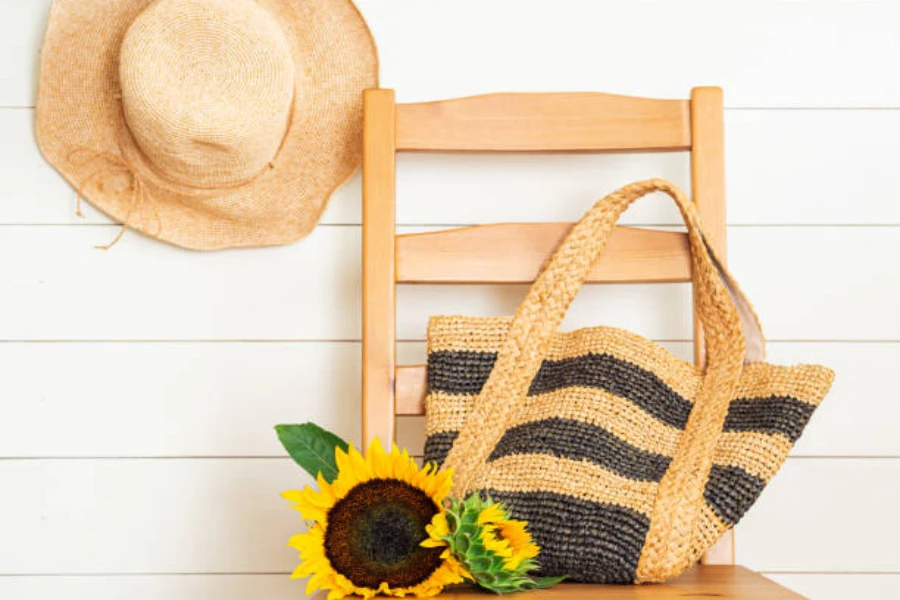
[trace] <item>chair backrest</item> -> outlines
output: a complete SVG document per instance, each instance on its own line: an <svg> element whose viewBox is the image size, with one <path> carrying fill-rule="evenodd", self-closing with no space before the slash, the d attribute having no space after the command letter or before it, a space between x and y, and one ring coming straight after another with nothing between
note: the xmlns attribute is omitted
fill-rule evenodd
<svg viewBox="0 0 900 600"><path fill-rule="evenodd" d="M425 414L426 366L397 366L395 362L395 288L398 283L531 283L548 256L568 230L569 224L548 223L484 225L424 234L397 235L395 228L396 153L400 151L544 152L690 151L692 193L711 241L724 261L726 242L722 90L716 87L693 88L690 100L661 100L592 93L495 94L427 103L396 104L392 89L366 90L363 141L363 232L362 429L365 446L377 435L386 446L395 439L397 416ZM589 282L690 282L690 250L684 234L618 226L603 256L590 275ZM730 535L707 555L707 563L733 563L733 543ZM702 362L702 338L695 315L695 359Z"/></svg>

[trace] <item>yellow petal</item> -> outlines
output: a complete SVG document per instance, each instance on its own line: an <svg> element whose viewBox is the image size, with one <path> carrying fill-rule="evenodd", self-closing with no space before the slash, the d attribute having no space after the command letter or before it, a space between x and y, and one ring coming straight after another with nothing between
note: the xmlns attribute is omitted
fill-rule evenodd
<svg viewBox="0 0 900 600"><path fill-rule="evenodd" d="M347 471L352 471L351 461L347 453L339 447L335 447L335 460L337 468L339 473ZM348 450L352 451L352 447Z"/></svg>
<svg viewBox="0 0 900 600"><path fill-rule="evenodd" d="M306 594L311 595L315 590L322 589L329 587L328 585L322 585L323 583L327 584L330 574L330 568L328 569L320 569L311 576L306 585Z"/></svg>
<svg viewBox="0 0 900 600"><path fill-rule="evenodd" d="M353 471L356 477L359 482L367 481L372 478L372 477L365 459L352 445L350 448L349 456Z"/></svg>
<svg viewBox="0 0 900 600"><path fill-rule="evenodd" d="M322 498L323 506L326 502L329 507L333 505L339 498L335 493L334 486L326 481L321 471L317 476L317 486L319 495Z"/></svg>
<svg viewBox="0 0 900 600"><path fill-rule="evenodd" d="M449 495L452 489L453 484L452 475L452 469L449 469L436 474L431 495L440 505Z"/></svg>
<svg viewBox="0 0 900 600"><path fill-rule="evenodd" d="M295 503L300 501L301 495L301 491L297 490L289 490L281 493L282 498Z"/></svg>
<svg viewBox="0 0 900 600"><path fill-rule="evenodd" d="M387 467L387 455L379 439L376 437L370 445L366 454L366 458L369 471L376 478L387 478L389 469Z"/></svg>
<svg viewBox="0 0 900 600"><path fill-rule="evenodd" d="M338 589L332 589L327 596L327 600L338 600L350 594Z"/></svg>
<svg viewBox="0 0 900 600"><path fill-rule="evenodd" d="M476 522L481 525L493 523L497 523L505 519L505 515L499 504L492 504L483 510L479 515Z"/></svg>

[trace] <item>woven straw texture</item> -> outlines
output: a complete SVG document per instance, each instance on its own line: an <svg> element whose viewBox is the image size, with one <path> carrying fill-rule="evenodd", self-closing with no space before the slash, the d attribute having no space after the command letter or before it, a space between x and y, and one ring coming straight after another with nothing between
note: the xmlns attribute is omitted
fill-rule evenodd
<svg viewBox="0 0 900 600"><path fill-rule="evenodd" d="M456 469L454 494L481 490L506 503L517 518L526 519L541 548L542 571L581 581L615 583L664 581L682 573L744 514L783 463L814 410L830 388L834 373L822 366L776 366L762 362L762 336L754 311L707 243L692 202L675 186L660 179L628 185L600 201L569 231L513 318L433 317L429 324L426 458ZM681 360L659 345L632 333L604 326L558 333L564 314L601 252L619 216L636 199L654 190L665 192L676 201L688 227L696 301L704 332L706 361L704 369Z"/></svg>
<svg viewBox="0 0 900 600"><path fill-rule="evenodd" d="M43 46L36 117L38 143L47 160L91 203L111 217L150 236L187 248L200 249L284 244L303 238L315 227L331 193L354 173L361 159L362 90L377 86L377 58L375 45L365 23L350 0L54 0Z"/></svg>

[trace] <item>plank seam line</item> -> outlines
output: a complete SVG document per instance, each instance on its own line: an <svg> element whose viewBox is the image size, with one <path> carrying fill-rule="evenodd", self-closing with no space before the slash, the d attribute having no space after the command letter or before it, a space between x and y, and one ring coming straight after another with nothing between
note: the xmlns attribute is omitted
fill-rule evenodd
<svg viewBox="0 0 900 600"><path fill-rule="evenodd" d="M0 456L0 463L24 462L81 461L200 461L219 460L226 461L249 460L281 460L288 461L292 460L288 455L187 455L167 456L163 455L151 456L87 456ZM900 461L900 455L789 455L786 459L794 461ZM399 415L398 418L422 418L422 415ZM413 455L413 458L424 458L420 455Z"/></svg>
<svg viewBox="0 0 900 600"><path fill-rule="evenodd" d="M822 229L829 228L852 229L866 229L877 228L890 229L900 227L900 222L872 223L865 222L859 223L849 223L845 222L835 223L808 223L796 222L752 223L736 222L738 223L727 223L727 228L740 229L787 228L800 229ZM96 223L88 222L82 223L20 222L0 222L0 228L99 228L117 229L122 225L114 223ZM442 228L451 229L500 224L500 222L490 222L466 223L398 223L398 234L405 235L401 228ZM649 223L638 222L622 224L627 227L650 228L661 228L666 231L674 230L682 232L684 228L675 223ZM323 222L318 225L318 229L329 228L352 228L361 229L362 224L353 222ZM547 222L566 222L565 221L516 221L517 224L531 224ZM435 233L439 231L409 232L412 233Z"/></svg>
<svg viewBox="0 0 900 600"><path fill-rule="evenodd" d="M362 341L358 339L315 339L273 339L232 339L228 338L218 339L116 339L55 339L51 338L17 339L0 339L0 344L154 344L293 344L358 344ZM862 344L869 345L880 344L887 345L900 344L900 339L850 339L827 338L819 339L797 338L767 338L767 344ZM678 339L652 339L656 343L692 343L692 338ZM425 343L425 338L404 338L395 340L399 343L410 344L420 344Z"/></svg>
<svg viewBox="0 0 900 600"><path fill-rule="evenodd" d="M268 571L252 572L254 571L216 572L199 571L195 572L185 571L187 572L130 572L86 573L73 572L61 573L20 573L0 574L0 579L9 578L59 578L70 577L74 578L139 577L177 577L200 576L217 577L240 576L289 576L291 572ZM900 576L900 571L883 571L805 570L801 571L793 570L760 570L759 573L765 575L799 575L830 576L852 575L867 576Z"/></svg>

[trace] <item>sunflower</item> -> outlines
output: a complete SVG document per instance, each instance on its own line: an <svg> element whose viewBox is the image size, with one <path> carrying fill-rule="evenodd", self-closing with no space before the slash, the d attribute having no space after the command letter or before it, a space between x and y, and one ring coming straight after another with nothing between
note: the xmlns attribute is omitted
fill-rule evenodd
<svg viewBox="0 0 900 600"><path fill-rule="evenodd" d="M338 474L330 484L319 474L317 491L309 487L283 494L307 520L313 521L307 533L293 536L288 544L299 551L302 562L293 574L293 578L310 577L306 591L307 595L318 589L329 589L328 600L332 600L353 594L369 598L379 593L394 596L433 596L441 592L445 585L462 582L464 571L459 562L441 547L424 547L419 544L430 537L425 529L443 509L443 503L452 488L452 471L440 471L432 464L420 469L406 451L400 452L395 444L388 455L376 439L364 457L351 445L346 453L337 447L335 456Z"/></svg>
<svg viewBox="0 0 900 600"><path fill-rule="evenodd" d="M532 541L532 535L526 530L527 522L512 519L500 504L493 504L482 511L477 520L478 524L482 526L481 538L485 548L504 558L504 566L508 569L517 569L527 559L534 559L539 555L540 547Z"/></svg>
<svg viewBox="0 0 900 600"><path fill-rule="evenodd" d="M526 522L514 520L503 506L481 496L480 492L474 492L464 500L450 499L446 510L437 514L426 528L430 538L421 543L425 547L443 548L444 556L454 556L465 570L462 575L477 585L498 594L505 594L549 587L561 581L563 577L549 577L535 578L530 573L538 568L537 557L541 548L532 541Z"/></svg>

